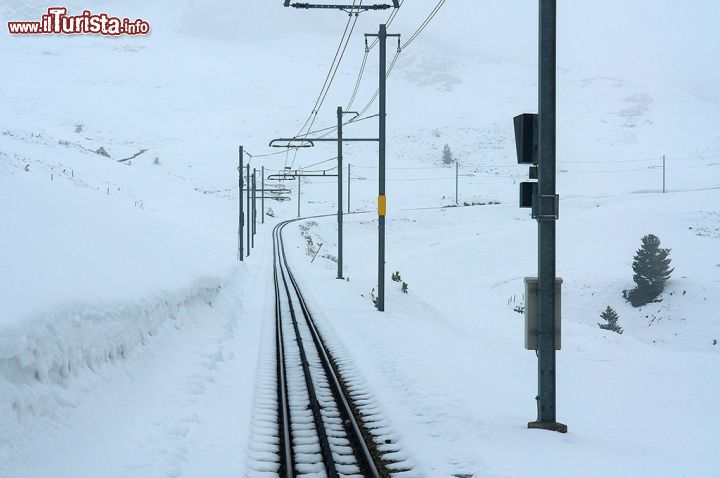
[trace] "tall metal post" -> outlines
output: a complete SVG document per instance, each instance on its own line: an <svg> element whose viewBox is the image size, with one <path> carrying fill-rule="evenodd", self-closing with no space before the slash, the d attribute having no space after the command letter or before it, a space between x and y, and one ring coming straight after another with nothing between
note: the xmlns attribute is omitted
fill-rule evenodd
<svg viewBox="0 0 720 478"><path fill-rule="evenodd" d="M351 176L351 165L352 164L348 163L347 182L347 194L348 198L347 203L347 213L350 214L351 207L350 204L350 196Z"/></svg>
<svg viewBox="0 0 720 478"><path fill-rule="evenodd" d="M539 109L538 138L539 142L538 173L538 308L539 315L538 330L538 374L537 421L528 423L529 428L539 428L563 432L567 432L567 426L556 422L556 361L555 338L556 221L558 216L556 189L556 0L540 0L539 11Z"/></svg>
<svg viewBox="0 0 720 478"><path fill-rule="evenodd" d="M298 183L297 188L298 192L297 201L297 210L298 208L297 216L299 219L301 212L300 206L301 196L301 184L302 178L301 176L297 176Z"/></svg>
<svg viewBox="0 0 720 478"><path fill-rule="evenodd" d="M338 133L337 139L338 183L337 217L338 225L338 252L337 275L337 279L343 279L343 209L342 205L343 193L342 188L343 174L343 112L342 107L337 107L337 117Z"/></svg>
<svg viewBox="0 0 720 478"><path fill-rule="evenodd" d="M458 197L459 177L459 165L457 161L456 162L456 166L455 170L456 174L455 189L455 201L457 207L459 204Z"/></svg>
<svg viewBox="0 0 720 478"><path fill-rule="evenodd" d="M250 198L251 191L250 190L250 163L246 167L246 176L247 180L246 195L246 200L247 204L248 214L246 214L246 234L247 256L251 255L250 254L251 248L251 215L249 212L251 203Z"/></svg>
<svg viewBox="0 0 720 478"><path fill-rule="evenodd" d="M666 157L667 156L663 155L663 193L667 192L666 191Z"/></svg>
<svg viewBox="0 0 720 478"><path fill-rule="evenodd" d="M252 243L251 243L254 249L254 237L256 233L256 220L257 216L256 207L256 200L257 196L256 191L256 171L257 170L253 169L252 178L252 213L251 211L252 217L252 233L251 237Z"/></svg>
<svg viewBox="0 0 720 478"><path fill-rule="evenodd" d="M264 224L265 210L264 206L265 192L264 181L265 177L264 168L264 164L261 168L261 223Z"/></svg>
<svg viewBox="0 0 720 478"><path fill-rule="evenodd" d="M240 261L244 261L243 240L244 211L243 204L243 165L244 147L239 145L239 160L238 173L239 183L238 187L239 195L239 214L238 237L238 258Z"/></svg>
<svg viewBox="0 0 720 478"><path fill-rule="evenodd" d="M378 208L378 290L377 309L384 312L385 286L385 217L386 211L385 182L386 130L386 49L387 34L386 24L381 24L379 28L379 134L379 175Z"/></svg>

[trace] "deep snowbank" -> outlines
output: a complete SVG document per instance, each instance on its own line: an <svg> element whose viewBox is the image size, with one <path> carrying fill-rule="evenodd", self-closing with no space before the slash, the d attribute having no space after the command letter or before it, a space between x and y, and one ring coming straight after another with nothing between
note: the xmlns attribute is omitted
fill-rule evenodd
<svg viewBox="0 0 720 478"><path fill-rule="evenodd" d="M82 390L94 388L95 378L101 378L107 367L120 364L133 355L139 355L141 349L181 328L188 322L207 314L220 290L229 281L205 280L176 293L159 293L141 300L90 304L76 304L0 330L0 394L3 398L1 408L0 437L0 462L5 462L13 448L21 446L16 437L31 437L35 431L54 426L67 408L77 407Z"/></svg>

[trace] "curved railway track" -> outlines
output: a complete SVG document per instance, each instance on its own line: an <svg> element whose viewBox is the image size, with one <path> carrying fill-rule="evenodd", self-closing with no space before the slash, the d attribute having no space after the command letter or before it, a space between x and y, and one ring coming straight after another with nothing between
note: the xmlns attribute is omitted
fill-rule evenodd
<svg viewBox="0 0 720 478"><path fill-rule="evenodd" d="M280 464L279 476L291 478L303 476L330 477L368 477L377 478L391 476L378 458L371 436L354 410L358 409L346 392L341 376L314 322L298 284L289 267L284 248L282 233L284 227L295 220L278 223L273 230L273 268L275 299L278 417Z"/></svg>

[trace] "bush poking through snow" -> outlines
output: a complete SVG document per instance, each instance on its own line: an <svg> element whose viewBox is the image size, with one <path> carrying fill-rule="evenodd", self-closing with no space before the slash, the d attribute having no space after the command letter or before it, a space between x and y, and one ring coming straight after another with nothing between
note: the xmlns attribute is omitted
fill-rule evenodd
<svg viewBox="0 0 720 478"><path fill-rule="evenodd" d="M598 323L599 327L604 330L608 330L619 334L623 334L623 330L618 324L619 316L616 311L609 306L605 310L601 312L601 319L605 321L605 323Z"/></svg>
<svg viewBox="0 0 720 478"><path fill-rule="evenodd" d="M266 213L267 216L271 217L275 217L275 213L274 212L270 207L268 207Z"/></svg>
<svg viewBox="0 0 720 478"><path fill-rule="evenodd" d="M373 304L376 309L379 308L378 299L377 295L376 297L375 294L375 290L374 287L371 291L371 297Z"/></svg>
<svg viewBox="0 0 720 478"><path fill-rule="evenodd" d="M100 146L96 151L96 154L110 158L109 157L111 156L109 154L104 147Z"/></svg>
<svg viewBox="0 0 720 478"><path fill-rule="evenodd" d="M153 162L154 165L160 165L160 163L159 156L155 156Z"/></svg>
<svg viewBox="0 0 720 478"><path fill-rule="evenodd" d="M674 270L669 267L671 261L669 257L670 249L660 248L660 240L656 235L648 234L641 239L642 243L633 260L633 279L637 285L635 289L624 291L624 297L629 300L634 307L639 307L656 299L663 291L666 283Z"/></svg>
<svg viewBox="0 0 720 478"><path fill-rule="evenodd" d="M442 156L442 162L447 165L452 164L454 161L453 155L450 148L448 144L445 144L443 149Z"/></svg>
<svg viewBox="0 0 720 478"><path fill-rule="evenodd" d="M406 282L402 281L402 278L399 272L400 271L395 271L391 276L392 281L399 283L401 283L401 291L406 294L408 293L408 285Z"/></svg>

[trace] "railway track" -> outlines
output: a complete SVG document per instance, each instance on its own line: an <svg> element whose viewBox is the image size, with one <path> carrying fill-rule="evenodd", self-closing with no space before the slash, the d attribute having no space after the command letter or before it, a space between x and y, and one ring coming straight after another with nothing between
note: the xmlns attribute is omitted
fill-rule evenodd
<svg viewBox="0 0 720 478"><path fill-rule="evenodd" d="M273 271L275 294L275 340L277 375L279 476L290 478L304 476L330 477L369 477L376 478L392 476L381 460L372 434L365 428L333 358L317 328L296 280L289 267L284 248L282 229L292 221L281 222L273 229Z"/></svg>

